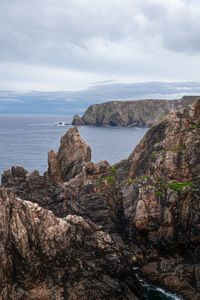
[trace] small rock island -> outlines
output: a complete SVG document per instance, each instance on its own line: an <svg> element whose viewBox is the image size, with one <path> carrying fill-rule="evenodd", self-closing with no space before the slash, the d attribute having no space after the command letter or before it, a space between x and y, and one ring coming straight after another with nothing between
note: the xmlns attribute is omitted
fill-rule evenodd
<svg viewBox="0 0 200 300"><path fill-rule="evenodd" d="M173 111L150 128L128 158L112 166L106 161L91 163L91 148L81 138L77 128L72 128L63 136L57 154L52 149L48 155L48 170L41 176L37 170L31 173L22 167L16 166L4 171L0 188L0 299L4 300L9 299L76 300L117 300L144 300L144 291L135 274L134 267L138 267L141 276L171 291L181 295L188 300L200 300L200 99L198 98L194 103L178 111Z"/></svg>

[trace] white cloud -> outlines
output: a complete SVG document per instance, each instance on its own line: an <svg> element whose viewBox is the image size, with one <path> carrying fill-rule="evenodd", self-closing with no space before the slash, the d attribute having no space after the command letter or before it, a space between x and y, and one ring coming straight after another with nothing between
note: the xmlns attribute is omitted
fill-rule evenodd
<svg viewBox="0 0 200 300"><path fill-rule="evenodd" d="M99 81L104 79L104 76L97 74L93 74L89 72L63 68L38 65L30 65L22 63L5 63L0 65L1 69L0 78L0 89L9 90L13 89L17 91L39 90L44 91L66 90L70 91L83 89L87 88L92 77L94 81Z"/></svg>
<svg viewBox="0 0 200 300"><path fill-rule="evenodd" d="M0 81L0 88L13 89L39 89L43 90L70 89L81 89L87 87L91 81L103 81L110 78L123 82L155 80L199 80L200 54L200 7L197 0L133 0L52 0L8 0L1 3L0 18L0 64L1 68Z"/></svg>

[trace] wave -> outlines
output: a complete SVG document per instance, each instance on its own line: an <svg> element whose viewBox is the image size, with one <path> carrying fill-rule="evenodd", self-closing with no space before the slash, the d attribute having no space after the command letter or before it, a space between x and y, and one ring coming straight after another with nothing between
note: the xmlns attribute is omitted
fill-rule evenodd
<svg viewBox="0 0 200 300"><path fill-rule="evenodd" d="M55 123L33 123L29 124L29 126L54 126L57 124Z"/></svg>
<svg viewBox="0 0 200 300"><path fill-rule="evenodd" d="M143 279L142 280L136 272L136 276L144 288L145 290L145 300L183 300L183 298L182 297L172 293L168 292L161 288L147 282ZM134 270L137 270L139 268L134 268Z"/></svg>

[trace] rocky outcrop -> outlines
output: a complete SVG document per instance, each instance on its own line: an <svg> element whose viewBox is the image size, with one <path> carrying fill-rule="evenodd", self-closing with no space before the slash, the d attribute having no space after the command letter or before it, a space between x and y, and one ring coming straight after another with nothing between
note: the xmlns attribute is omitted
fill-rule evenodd
<svg viewBox="0 0 200 300"><path fill-rule="evenodd" d="M126 174L127 185L124 180L122 184L123 195L124 213L128 223L129 233L129 239L136 243L140 249L135 258L144 266L141 269L144 275L176 292L181 294L187 299L192 299L196 300L200 298L200 289L199 285L200 277L200 266L197 258L200 247L200 213L199 211L200 205L200 98L193 104L180 111L171 113L148 131L142 140L137 146L128 159L119 165L120 174ZM123 171L123 163L126 170L127 171Z"/></svg>
<svg viewBox="0 0 200 300"><path fill-rule="evenodd" d="M76 114L77 115L74 115L72 123L72 125L76 126L85 125L85 123L82 119L81 117Z"/></svg>
<svg viewBox="0 0 200 300"><path fill-rule="evenodd" d="M76 115L74 117L72 124L77 126L80 125L110 126L112 126L150 127L157 121L161 119L164 115L168 114L172 110L178 110L194 102L197 96L186 96L181 99L175 100L147 100L125 101L115 101L92 105L88 108L82 118Z"/></svg>
<svg viewBox="0 0 200 300"><path fill-rule="evenodd" d="M66 134L61 138L60 146L56 155L52 149L48 155L48 175L51 180L56 182L67 181L74 177L81 172L84 165L91 160L91 150L88 144L84 142L80 136L78 131L76 127L74 128L70 128Z"/></svg>
<svg viewBox="0 0 200 300"><path fill-rule="evenodd" d="M22 167L13 167L3 172L0 202L3 221L1 229L3 245L0 249L3 258L1 267L2 295L13 295L14 299L52 299L70 299L136 299L143 299L141 289L131 270L132 266L139 266L142 276L170 290L182 295L188 300L196 300L200 298L200 265L199 261L200 245L200 174L200 98L194 104L177 112L173 112L157 123L150 129L128 158L112 167L105 160L96 164L90 162L90 147L82 141L76 128L71 130L62 138L58 153L50 152L48 157L49 167L47 172L41 177L37 171L30 173ZM17 292L24 296L16 298ZM23 264L19 265L21 256ZM32 258L30 262L29 251Z"/></svg>
<svg viewBox="0 0 200 300"><path fill-rule="evenodd" d="M64 218L57 218L50 212L31 202L21 200L0 186L0 214L1 218L0 227L1 238L0 257L0 297L2 300L9 299L32 299L37 300L86 299L143 299L142 290L135 277L134 273L124 260L119 248L109 235L99 229L94 223L86 221L82 217L74 215L68 215Z"/></svg>
<svg viewBox="0 0 200 300"><path fill-rule="evenodd" d="M104 230L110 233L115 233L120 221L117 217L118 212L122 209L118 205L117 198L120 198L117 191L113 194L111 190L111 197L105 188L103 193L101 186L95 182L110 175L111 167L107 161L102 161L96 164L89 162L81 173L69 181L62 183L59 182L55 183L45 174L41 177L37 171L30 173L22 167L13 167L9 170L4 171L2 178L2 185L14 193L22 199L37 203L44 208L52 211L57 217L64 217L68 214L77 214L91 220L97 224L103 226ZM14 171L14 170L18 169L18 174L26 172L26 177L18 177Z"/></svg>

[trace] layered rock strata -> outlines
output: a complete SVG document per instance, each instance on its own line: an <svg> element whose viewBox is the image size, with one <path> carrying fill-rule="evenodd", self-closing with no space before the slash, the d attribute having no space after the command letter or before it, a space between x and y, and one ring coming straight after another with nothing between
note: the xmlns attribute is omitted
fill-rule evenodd
<svg viewBox="0 0 200 300"><path fill-rule="evenodd" d="M91 160L91 150L89 146L83 141L78 132L77 128L70 128L67 133L61 139L60 146L56 154L52 149L48 154L48 177L52 179L52 181L58 182L63 181L67 181L74 177L81 172L84 165Z"/></svg>
<svg viewBox="0 0 200 300"><path fill-rule="evenodd" d="M75 114L72 124L76 126L84 125L107 126L113 126L150 127L157 121L167 114L172 110L178 110L194 102L197 96L186 96L181 99L175 100L146 100L124 101L114 101L97 104L92 105L87 109L82 118Z"/></svg>
<svg viewBox="0 0 200 300"><path fill-rule="evenodd" d="M23 201L0 186L0 218L1 216L0 229L1 244L0 251L0 299L4 300L9 299L59 300L66 299L114 299L143 299L141 287L138 283L132 270L124 260L119 248L109 235L101 230L92 222L87 221L80 216L72 215L68 215L64 218L56 218L51 211L45 210L38 205L28 201Z"/></svg>
<svg viewBox="0 0 200 300"><path fill-rule="evenodd" d="M122 184L124 211L125 217L128 222L129 234L129 238L135 245L135 241L140 249L136 255L138 262L142 262L143 267L141 269L144 275L185 296L186 299L200 299L200 267L199 260L200 238L200 98L193 105L189 106L184 109L177 112L173 112L149 130L127 160L116 166L121 173L120 178L126 177L127 185L124 180Z"/></svg>
<svg viewBox="0 0 200 300"><path fill-rule="evenodd" d="M109 175L111 167L107 161L103 161L96 164L90 163L90 148L80 137L76 128L69 130L65 136L61 138L61 143L58 153L50 152L48 157L49 165L48 171L42 176L36 171L30 173L22 167L15 166L5 171L2 177L2 184L6 189L0 186L0 208L2 220L0 231L2 235L1 243L2 257L0 265L1 274L0 281L0 299L99 299L144 299L143 290L131 267L126 261L124 252L126 248L120 234L120 223L117 217L121 212L121 208L113 197L108 197L110 191L102 193L96 182ZM66 182L65 175L73 177ZM64 172L66 165L68 169L68 174Z"/></svg>

